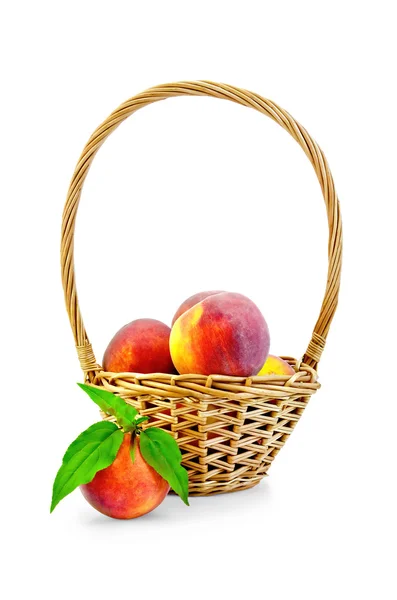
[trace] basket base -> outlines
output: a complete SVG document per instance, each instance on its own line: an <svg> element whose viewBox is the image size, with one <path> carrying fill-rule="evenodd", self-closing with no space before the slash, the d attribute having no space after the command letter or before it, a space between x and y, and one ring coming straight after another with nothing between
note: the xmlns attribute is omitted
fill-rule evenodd
<svg viewBox="0 0 397 600"><path fill-rule="evenodd" d="M260 483L269 474L265 474L260 476L255 477L250 480L232 482L228 482L226 485L218 484L211 482L211 484L201 483L195 485L194 489L189 489L189 497L211 496L235 492L242 491L254 487ZM171 489L170 494L176 495Z"/></svg>

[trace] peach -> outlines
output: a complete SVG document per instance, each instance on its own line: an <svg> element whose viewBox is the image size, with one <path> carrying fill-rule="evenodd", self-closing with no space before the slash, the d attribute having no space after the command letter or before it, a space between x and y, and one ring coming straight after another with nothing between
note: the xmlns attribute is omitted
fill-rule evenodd
<svg viewBox="0 0 397 600"><path fill-rule="evenodd" d="M115 372L158 373L175 373L175 368L170 357L169 343L170 329L166 324L154 319L138 319L122 327L115 335L108 345L103 358L103 367L105 371Z"/></svg>
<svg viewBox="0 0 397 600"><path fill-rule="evenodd" d="M171 358L179 374L193 373L206 375L217 374L235 376L247 376L256 375L266 360L270 344L270 338L266 321L256 305L248 298L238 293L222 292L207 297L182 314L175 322L171 330L170 341Z"/></svg>
<svg viewBox="0 0 397 600"><path fill-rule="evenodd" d="M258 376L263 375L268 375L272 374L279 375L293 375L295 372L293 368L289 363L277 356L269 355L265 363L260 371L259 370Z"/></svg>
<svg viewBox="0 0 397 600"><path fill-rule="evenodd" d="M191 308L196 304L200 302L209 296L217 294L222 293L222 291L206 291L200 292L195 294L191 296L182 303L176 312L174 316L172 322L172 326L178 318L185 312Z"/></svg>
<svg viewBox="0 0 397 600"><path fill-rule="evenodd" d="M131 433L125 433L124 438L114 462L108 467L97 472L94 478L90 483L80 486L82 493L91 506L103 514L116 519L132 519L143 515L155 509L165 498L170 488L169 484L143 459L140 450L138 436L135 440L135 454L133 463L130 454L130 447L132 442Z"/></svg>

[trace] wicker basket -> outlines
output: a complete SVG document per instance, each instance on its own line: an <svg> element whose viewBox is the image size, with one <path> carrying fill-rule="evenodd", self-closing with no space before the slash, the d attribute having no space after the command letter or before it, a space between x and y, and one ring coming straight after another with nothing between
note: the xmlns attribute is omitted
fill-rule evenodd
<svg viewBox="0 0 397 600"><path fill-rule="evenodd" d="M150 89L128 100L112 113L92 135L83 151L73 176L67 196L63 217L61 252L62 277L67 310L85 380L118 394L150 419L148 426L155 425L171 432L181 448L184 464L189 474L189 494L194 495L208 495L245 489L254 486L266 475L275 457L288 438L302 414L311 396L319 387L316 371L337 304L340 281L342 233L339 205L329 167L321 150L304 129L285 111L272 102L256 94L232 86L203 81L161 85ZM229 100L253 108L270 117L290 133L303 149L313 166L321 186L327 211L329 224L328 273L325 295L312 337L302 360L286 357L295 370L294 376L233 377L217 375L206 376L193 374L185 375L116 373L104 372L96 360L85 330L77 298L74 268L74 236L75 220L83 183L95 155L104 141L125 119L144 106L167 98L186 95L191 96L207 96Z"/></svg>

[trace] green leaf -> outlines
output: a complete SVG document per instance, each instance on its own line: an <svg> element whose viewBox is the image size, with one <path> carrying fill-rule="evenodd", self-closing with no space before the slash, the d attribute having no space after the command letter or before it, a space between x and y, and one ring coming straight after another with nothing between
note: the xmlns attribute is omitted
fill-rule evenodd
<svg viewBox="0 0 397 600"><path fill-rule="evenodd" d="M139 412L135 408L128 404L120 397L106 390L85 384L78 383L79 387L85 391L96 404L100 407L102 411L109 415L116 417L117 422L124 431L131 431L135 430L136 424L135 419Z"/></svg>
<svg viewBox="0 0 397 600"><path fill-rule="evenodd" d="M111 465L117 454L123 440L124 434L115 423L103 421L91 426L77 437L68 448L63 458L63 462L55 478L50 513L54 510L55 506L67 495L79 486L91 482L97 472Z"/></svg>
<svg viewBox="0 0 397 600"><path fill-rule="evenodd" d="M135 420L136 427L137 426L144 422L149 420L149 417L147 416L142 416Z"/></svg>
<svg viewBox="0 0 397 600"><path fill-rule="evenodd" d="M186 505L189 505L188 498L188 475L186 469L181 466L182 455L176 442L170 434L165 431L158 428L153 427L145 430L140 433L140 450L143 457L147 463L151 466L168 482L170 486L181 498Z"/></svg>

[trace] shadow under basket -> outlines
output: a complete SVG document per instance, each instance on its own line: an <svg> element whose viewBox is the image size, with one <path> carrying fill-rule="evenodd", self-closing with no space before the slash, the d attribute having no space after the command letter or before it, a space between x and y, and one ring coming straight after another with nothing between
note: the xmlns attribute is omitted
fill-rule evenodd
<svg viewBox="0 0 397 600"><path fill-rule="evenodd" d="M118 394L137 409L141 415L150 417L145 427L155 426L170 432L179 445L189 477L189 494L199 496L229 492L253 487L266 475L274 459L292 432L310 398L319 388L317 369L337 303L340 282L342 233L339 205L329 167L322 152L303 127L285 111L270 101L251 92L227 85L203 81L166 84L152 88L130 99L113 112L93 134L85 147L78 163L69 188L63 216L61 251L61 263L66 305L85 381ZM251 107L268 116L289 132L304 150L313 166L321 186L327 211L329 228L328 259L328 274L324 299L310 342L302 360L284 357L295 370L294 375L274 375L246 377L157 374L113 373L105 372L97 362L83 324L77 297L74 266L74 232L76 215L83 184L93 158L105 139L120 123L137 110L153 102L181 95L196 96L209 96L229 100ZM114 419L102 414L108 420Z"/></svg>

